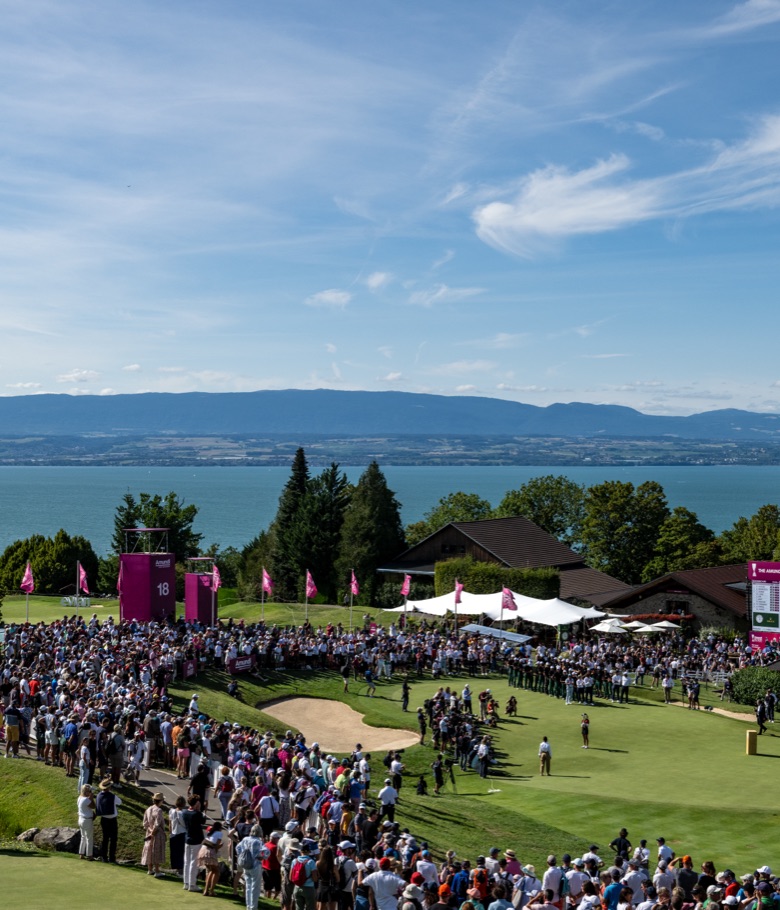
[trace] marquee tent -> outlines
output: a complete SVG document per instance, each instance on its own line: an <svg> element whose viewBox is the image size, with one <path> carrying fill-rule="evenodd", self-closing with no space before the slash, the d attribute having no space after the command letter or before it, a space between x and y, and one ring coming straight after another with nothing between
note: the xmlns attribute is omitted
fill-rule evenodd
<svg viewBox="0 0 780 910"><path fill-rule="evenodd" d="M605 615L598 610L578 607L556 598L541 601L512 591L518 612L503 610L503 621L518 619L549 626L569 625L584 619L597 619ZM500 621L501 615L502 591L493 594L477 595L462 591L461 602L457 607L458 615L484 615L495 621ZM402 613L406 609L436 616L443 616L448 612L455 612L454 591L441 596L425 600L409 601L405 608L403 605L386 612Z"/></svg>

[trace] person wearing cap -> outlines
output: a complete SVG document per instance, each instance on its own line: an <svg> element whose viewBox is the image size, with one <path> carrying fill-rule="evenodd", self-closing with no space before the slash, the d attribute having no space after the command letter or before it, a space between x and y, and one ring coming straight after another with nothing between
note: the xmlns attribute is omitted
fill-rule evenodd
<svg viewBox="0 0 780 910"><path fill-rule="evenodd" d="M667 864L671 862L675 855L674 851L666 844L664 837L656 837L658 860L664 860Z"/></svg>
<svg viewBox="0 0 780 910"><path fill-rule="evenodd" d="M621 880L622 885L631 888L632 894L632 903L635 907L643 899L642 884L648 879L642 870L639 860L635 857L628 859L628 868Z"/></svg>
<svg viewBox="0 0 780 910"><path fill-rule="evenodd" d="M392 871L392 863L389 857L383 857L379 862L379 870L366 874L369 865L366 863L366 871L359 872L358 883L369 888L377 910L397 910L397 895L407 886L404 879Z"/></svg>
<svg viewBox="0 0 780 910"><path fill-rule="evenodd" d="M546 859L547 866L542 881L542 892L551 891L554 896L552 902L559 910L561 910L563 903L563 891L562 884L564 876L564 872L557 864L557 858L554 854L550 854Z"/></svg>
<svg viewBox="0 0 780 910"><path fill-rule="evenodd" d="M354 892L358 877L358 868L355 858L355 844L345 839L338 843L339 854L336 859L336 864L340 870L338 897L338 910L351 910L354 905Z"/></svg>
<svg viewBox="0 0 780 910"><path fill-rule="evenodd" d="M424 883L439 883L439 876L437 866L433 861L429 850L425 849L420 852L420 859L416 862L414 871L418 872L422 875Z"/></svg>
<svg viewBox="0 0 780 910"><path fill-rule="evenodd" d="M578 857L573 860L571 869L565 873L567 879L569 884L569 895L570 899L569 903L574 906L579 905L583 892L583 886L585 882L590 880L589 875L584 871L585 865L581 857Z"/></svg>
<svg viewBox="0 0 780 910"><path fill-rule="evenodd" d="M636 906L636 910L651 910L658 902L658 894L656 888L649 881L645 880L642 886L643 898Z"/></svg>
<svg viewBox="0 0 780 910"><path fill-rule="evenodd" d="M671 892L674 885L675 879L673 874L668 868L667 862L663 859L659 859L655 873L653 876L652 882L658 893L661 888L665 888Z"/></svg>
<svg viewBox="0 0 780 910"><path fill-rule="evenodd" d="M693 869L693 864L692 857L686 854L681 857L675 857L668 866L675 867L675 880L676 886L681 888L685 893L687 902L692 900L692 889L698 882L699 877Z"/></svg>

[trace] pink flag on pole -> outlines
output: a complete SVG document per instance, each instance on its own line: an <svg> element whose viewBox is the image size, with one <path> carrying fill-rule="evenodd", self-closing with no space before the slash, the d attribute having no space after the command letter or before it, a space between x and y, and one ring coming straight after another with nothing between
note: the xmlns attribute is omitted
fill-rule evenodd
<svg viewBox="0 0 780 910"><path fill-rule="evenodd" d="M461 603L461 595L464 586L456 578L455 585L455 604L457 605Z"/></svg>
<svg viewBox="0 0 780 910"><path fill-rule="evenodd" d="M318 594L317 589L313 579L309 571L307 569L306 576L306 595L307 599L313 598Z"/></svg>
<svg viewBox="0 0 780 910"><path fill-rule="evenodd" d="M27 594L33 593L35 589L33 575L30 562L28 560L26 567L20 589Z"/></svg>
<svg viewBox="0 0 780 910"><path fill-rule="evenodd" d="M405 574L403 584L401 590L401 596L406 597L408 596L410 589L411 581L411 577L409 574Z"/></svg>
<svg viewBox="0 0 780 910"><path fill-rule="evenodd" d="M266 594L271 595L273 591L274 583L269 574L264 567L262 573L262 589Z"/></svg>
<svg viewBox="0 0 780 910"><path fill-rule="evenodd" d="M502 590L502 609L515 612L517 611L517 607L513 593L509 588L505 587Z"/></svg>
<svg viewBox="0 0 780 910"><path fill-rule="evenodd" d="M220 573L216 562L213 567L212 578L212 590L216 592L222 585Z"/></svg>
<svg viewBox="0 0 780 910"><path fill-rule="evenodd" d="M353 569L351 576L351 582L350 589L353 596L359 596L359 586Z"/></svg>
<svg viewBox="0 0 780 910"><path fill-rule="evenodd" d="M78 584L79 588L84 594L89 595L88 583L87 579L87 575L79 561L78 566Z"/></svg>

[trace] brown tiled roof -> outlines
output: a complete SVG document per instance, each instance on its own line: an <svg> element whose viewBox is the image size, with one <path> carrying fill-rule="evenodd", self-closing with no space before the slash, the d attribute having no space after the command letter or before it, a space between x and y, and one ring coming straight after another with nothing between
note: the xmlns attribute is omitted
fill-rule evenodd
<svg viewBox="0 0 780 910"><path fill-rule="evenodd" d="M560 598L591 602L596 605L630 587L624 583L584 564L582 557L525 517L506 518L452 523L444 527L452 527L493 556L497 562L511 568L530 568L551 567L560 569ZM379 571L433 575L435 566L429 557L421 558L415 554L420 549L430 552L424 541L408 550ZM445 529L440 528L425 540L429 541Z"/></svg>
<svg viewBox="0 0 780 910"><path fill-rule="evenodd" d="M635 587L604 602L602 606L609 608L618 608L632 605L637 602L658 591L662 591L674 585L685 588L701 597L742 617L747 614L747 601L745 591L728 586L746 582L747 570L746 564L741 564L685 570L669 573L643 585Z"/></svg>
<svg viewBox="0 0 780 910"><path fill-rule="evenodd" d="M571 549L525 517L505 518L463 522L453 522L452 526L479 545L490 552L500 561L510 567L553 567L582 562L582 557Z"/></svg>
<svg viewBox="0 0 780 910"><path fill-rule="evenodd" d="M631 586L600 571L583 565L584 566L563 567L560 571L560 598L564 600L579 600L588 602L598 606L631 589Z"/></svg>

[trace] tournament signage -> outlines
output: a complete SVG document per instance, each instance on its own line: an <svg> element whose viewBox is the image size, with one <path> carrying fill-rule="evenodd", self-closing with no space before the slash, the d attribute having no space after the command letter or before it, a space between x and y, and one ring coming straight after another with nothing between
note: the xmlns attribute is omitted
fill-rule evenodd
<svg viewBox="0 0 780 910"><path fill-rule="evenodd" d="M229 673L233 675L244 672L247 672L255 668L256 662L256 657L254 653L249 655L242 655L227 661L227 668Z"/></svg>
<svg viewBox="0 0 780 910"><path fill-rule="evenodd" d="M751 583L751 609L752 627L751 644L755 647L763 647L767 642L780 638L780 563L759 561L750 561L748 565L748 577Z"/></svg>

